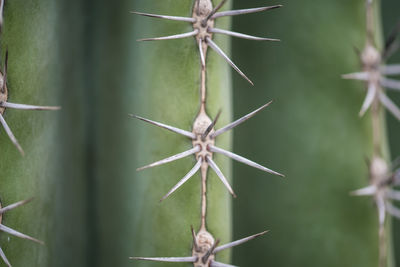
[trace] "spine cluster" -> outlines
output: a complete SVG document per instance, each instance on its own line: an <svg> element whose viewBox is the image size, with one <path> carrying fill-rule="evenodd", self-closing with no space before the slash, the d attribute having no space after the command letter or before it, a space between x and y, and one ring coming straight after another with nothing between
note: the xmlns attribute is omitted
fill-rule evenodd
<svg viewBox="0 0 400 267"><path fill-rule="evenodd" d="M10 88L7 85L7 77L13 75L8 73L8 50L6 50L5 55L5 60L3 68L0 71L0 123L11 141L21 154L24 157L24 151L22 147L13 133L11 129L8 125L5 119L5 114L7 109L26 110L58 110L61 108L58 106L42 106L32 105L17 103L10 102L9 99ZM43 244L43 242L39 240L24 234L4 225L4 217L6 213L16 208L31 202L32 199L33 198L21 201L2 207L2 203L0 203L0 231L4 232L11 235L21 238L33 241L40 244ZM0 36L4 32L3 17L5 0L0 0ZM0 248L0 256L4 262L7 266L11 266L10 262L7 258L1 247ZM7 203L7 199L2 199L3 203Z"/></svg>
<svg viewBox="0 0 400 267"><path fill-rule="evenodd" d="M168 192L162 197L161 201L166 199L199 171L201 175L201 207L200 211L201 217L200 229L196 233L192 227L193 244L192 255L187 257L134 257L130 259L166 262L184 262L193 263L195 267L206 267L233 266L228 264L218 262L215 255L221 251L241 244L267 233L266 231L223 245L219 245L219 241L207 229L207 182L209 170L213 170L233 197L237 197L223 173L213 159L215 153L223 155L232 159L274 175L283 176L279 173L241 156L217 146L218 136L228 131L249 119L267 107L271 101L250 113L219 129L214 129L220 113L213 120L207 113L207 52L209 47L223 58L238 73L252 85L253 83L232 61L213 40L213 34L223 34L235 37L260 41L280 41L276 39L258 37L216 28L215 23L216 19L227 16L233 16L264 11L280 7L280 5L228 11L219 11L226 1L222 1L213 7L211 0L196 0L193 6L192 17L182 17L152 14L132 11L136 14L156 18L191 23L194 31L167 36L142 39L138 41L156 41L194 37L198 46L201 77L200 82L200 109L194 121L191 131L181 129L134 115L132 116L143 121L168 130L188 138L192 143L192 148L181 153L153 163L137 169L141 170L157 166L192 155L196 157L196 163L188 173Z"/></svg>
<svg viewBox="0 0 400 267"><path fill-rule="evenodd" d="M379 266L383 267L387 265L388 260L386 230L386 213L400 219L400 209L395 206L391 201L400 201L400 191L393 190L393 187L400 185L400 169L396 170L398 163L389 164L387 160L388 155L385 155L385 137L382 131L385 127L385 122L383 114L383 107L398 120L400 120L400 110L392 100L386 95L386 90L400 91L400 81L385 77L400 74L400 64L385 65L385 62L399 49L399 42L396 41L397 37L400 32L400 23L394 28L384 44L383 50L378 49L374 33L375 31L373 0L366 0L366 30L367 36L364 48L360 54L363 71L344 75L343 78L363 81L366 86L366 96L361 108L359 115L362 116L370 109L373 141L373 151L371 159L368 161L369 179L369 185L351 193L357 196L371 196L375 203L378 211L379 225L379 247L380 249Z"/></svg>

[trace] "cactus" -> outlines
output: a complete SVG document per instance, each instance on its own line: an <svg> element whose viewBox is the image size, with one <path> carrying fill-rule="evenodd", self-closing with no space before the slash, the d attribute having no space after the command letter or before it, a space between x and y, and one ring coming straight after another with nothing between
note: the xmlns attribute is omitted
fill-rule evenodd
<svg viewBox="0 0 400 267"><path fill-rule="evenodd" d="M340 76L367 79L365 73L355 73L363 67L352 47L364 48L366 38L365 21L365 0L320 2L311 1L289 2L284 9L268 11L279 6L259 1L191 1L153 0L121 1L117 4L105 0L91 1L10 0L1 2L1 78L8 81L0 87L0 121L6 130L0 134L1 154L0 200L0 255L8 265L29 266L165 266L155 261L172 261L171 266L227 266L231 263L242 266L394 266L391 242L392 233L390 219L383 223L383 211L397 216L397 208L388 199L398 194L393 188L369 183L368 176L396 178L395 170L391 169L383 106L396 116L400 115L394 104L395 94L381 94L380 86L397 86L396 82L382 78L374 90L357 81L342 80ZM375 17L373 48L382 51L379 16ZM227 35L260 41L278 41L275 37L283 39L282 43L233 41L233 55ZM54 107L29 105L61 105L63 110L55 112L41 112L11 109L54 109ZM231 18L222 16L267 10L267 13L236 17L231 28ZM351 192L374 195L372 199L349 196ZM234 163L232 172L230 158L265 172ZM11 234L35 241L44 241L45 246L15 237ZM270 7L234 12L225 12L269 5ZM282 180L272 176L282 172L288 177ZM245 242L232 253L229 249ZM379 4L376 0L375 14L379 13ZM356 116L361 106L363 118ZM267 34L268 38L249 35ZM380 207L380 225L378 213L375 206ZM246 243L260 236L265 238Z"/></svg>

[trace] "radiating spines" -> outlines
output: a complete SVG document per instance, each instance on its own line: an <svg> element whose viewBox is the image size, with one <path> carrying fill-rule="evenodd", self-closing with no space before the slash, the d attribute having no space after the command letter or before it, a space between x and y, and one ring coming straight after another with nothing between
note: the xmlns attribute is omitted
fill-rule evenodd
<svg viewBox="0 0 400 267"><path fill-rule="evenodd" d="M6 50L4 67L1 73L0 71L0 123L3 127L9 137L11 141L21 154L24 157L24 152L21 146L8 125L3 116L6 108L12 109L27 110L58 110L61 108L58 106L42 106L23 104L16 103L12 103L8 101L8 90L7 86L8 66L8 50Z"/></svg>
<svg viewBox="0 0 400 267"><path fill-rule="evenodd" d="M174 262L181 263L179 262L194 263L196 267L208 267L212 266L217 267L236 267L233 265L227 264L216 261L217 254L221 251L235 247L243 244L254 239L264 235L269 231L264 231L260 233L249 236L229 243L219 246L219 240L213 241L212 235L207 232L206 239L208 235L212 240L205 240L204 235L203 238L199 238L191 226L191 232L193 239L193 251L192 256L184 257L130 257L131 260L142 260L146 261L167 262L173 263ZM206 246L201 242L207 242ZM206 230L200 230L204 233ZM210 246L209 242L213 242ZM206 250L205 247L209 247Z"/></svg>
<svg viewBox="0 0 400 267"><path fill-rule="evenodd" d="M226 0L221 0L213 9L210 2L205 6L200 5L200 0L195 3L192 17L173 16L139 12L137 11L131 11L131 13L143 16L167 20L191 23L193 26L193 31L184 33L180 33L168 36L139 39L138 41L155 41L179 39L192 37L196 38L199 50L200 61L203 68L206 64L206 50L203 49L203 45L209 46L224 59L225 59L230 66L252 85L253 83L233 62L212 39L212 34L222 34L245 39L259 41L278 41L280 39L259 37L227 30L216 28L214 26L214 20L220 17L241 15L265 11L281 7L282 5L269 6L263 7L218 12L226 2Z"/></svg>
<svg viewBox="0 0 400 267"><path fill-rule="evenodd" d="M9 205L2 208L0 208L0 231L11 235L20 238L32 241L43 245L44 243L41 241L28 235L24 234L9 227L4 225L2 221L2 215L12 210L28 203L32 201L32 198L25 200L14 203ZM0 246L0 256L7 266L11 267L11 265L3 251Z"/></svg>
<svg viewBox="0 0 400 267"><path fill-rule="evenodd" d="M396 75L400 75L400 64L396 64L384 65L384 61L388 59L398 48L396 40L400 31L400 21L389 36L384 49L381 53L373 45L372 16L371 11L369 6L367 6L368 13L367 17L367 31L369 32L365 48L363 52L360 55L363 65L363 71L342 75L342 78L364 81L367 85L367 93L361 108L359 115L363 116L367 110L371 107L373 102L377 101L381 103L396 119L400 120L400 110L395 103L391 101L385 92L385 89L397 91L400 91L400 81L386 77L384 76Z"/></svg>
<svg viewBox="0 0 400 267"><path fill-rule="evenodd" d="M161 200L161 201L167 198L195 174L203 164L206 168L210 167L216 173L218 177L229 192L231 194L235 197L237 196L226 178L223 174L221 170L212 158L214 153L220 154L247 165L271 174L284 177L284 175L261 165L255 162L231 152L218 147L214 145L216 137L225 132L230 130L256 115L258 113L270 105L273 102L271 101L218 130L214 130L215 125L220 115L221 111L220 110L213 121L210 120L206 114L199 114L198 118L195 121L193 128L193 132L191 132L158 122L143 118L135 115L130 115L133 117L157 126L174 132L190 138L194 147L188 150L166 158L137 169L139 171L158 166L180 159L193 155L195 156L197 162L194 166ZM198 120L205 120L199 124ZM201 127L198 129L195 127Z"/></svg>

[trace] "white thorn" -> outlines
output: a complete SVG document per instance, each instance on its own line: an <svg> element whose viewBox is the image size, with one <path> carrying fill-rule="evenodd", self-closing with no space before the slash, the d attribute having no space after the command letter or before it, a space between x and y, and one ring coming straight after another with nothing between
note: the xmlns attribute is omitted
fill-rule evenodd
<svg viewBox="0 0 400 267"><path fill-rule="evenodd" d="M209 147L211 152L219 153L249 166L255 168L262 170L262 171L277 175L283 177L284 177L284 175L265 167L259 164L247 159L243 157L226 150L219 148L215 146L210 145Z"/></svg>
<svg viewBox="0 0 400 267"><path fill-rule="evenodd" d="M206 159L210 166L212 168L219 178L223 183L228 190L233 196L234 197L236 197L236 195L232 189L229 183L219 168L213 160L208 156L206 156Z"/></svg>
<svg viewBox="0 0 400 267"><path fill-rule="evenodd" d="M172 156L161 160L150 164L137 169L137 171L140 171L145 169L154 167L158 166L174 161L178 160L193 154L198 152L202 149L198 146L196 146L196 147L178 154Z"/></svg>
<svg viewBox="0 0 400 267"><path fill-rule="evenodd" d="M376 84L370 83L368 87L367 94L365 98L360 111L359 114L360 117L363 116L368 109L372 104L377 94L377 89L375 85Z"/></svg>
<svg viewBox="0 0 400 267"><path fill-rule="evenodd" d="M233 265L232 265L219 262L212 260L211 261L210 267L238 267Z"/></svg>
<svg viewBox="0 0 400 267"><path fill-rule="evenodd" d="M389 202L386 203L387 211L388 213L393 216L397 218L398 219L400 219L400 209L396 207L392 204Z"/></svg>
<svg viewBox="0 0 400 267"><path fill-rule="evenodd" d="M264 109L272 103L272 101L271 101L267 103L254 111L246 115L227 125L220 129L215 131L214 133L209 136L212 138L214 138L223 133L239 125L252 117L262 110Z"/></svg>
<svg viewBox="0 0 400 267"><path fill-rule="evenodd" d="M278 39L266 38L262 37L258 37L245 34L231 31L215 28L211 28L210 27L209 32L219 34L223 34L235 37L251 40L260 41L281 41Z"/></svg>
<svg viewBox="0 0 400 267"><path fill-rule="evenodd" d="M217 44L216 44L208 37L206 37L206 41L209 46L222 57L232 66L235 70L236 71L252 85L254 85L252 81L237 67L223 51L219 48Z"/></svg>
<svg viewBox="0 0 400 267"><path fill-rule="evenodd" d="M255 8L246 9L234 10L218 12L212 16L212 19L214 19L225 16L233 16L245 14L260 12L268 10L278 8L283 6L281 5L274 5L276 6L271 6Z"/></svg>
<svg viewBox="0 0 400 267"><path fill-rule="evenodd" d="M185 136L189 138L194 139L196 138L196 135L194 133L184 130L171 126L161 123L154 121L138 116L131 114L130 115L130 116L138 119L149 123L157 126L171 131L181 135Z"/></svg>
<svg viewBox="0 0 400 267"><path fill-rule="evenodd" d="M370 78L370 74L367 72L357 72L355 73L346 74L342 75L343 80L344 79L353 79L357 80L368 81Z"/></svg>
<svg viewBox="0 0 400 267"><path fill-rule="evenodd" d="M397 191L392 189L388 189L387 192L387 196L389 199L396 200L400 201L400 191Z"/></svg>
<svg viewBox="0 0 400 267"><path fill-rule="evenodd" d="M22 148L18 142L16 138L9 127L4 118L0 113L0 122L2 125L7 134L12 142L16 147L18 149L22 156L24 156L24 152Z"/></svg>
<svg viewBox="0 0 400 267"><path fill-rule="evenodd" d="M167 36L151 38L138 39L137 41L156 41L165 40L180 39L189 37L194 36L198 34L198 30L197 29L191 32L179 34Z"/></svg>
<svg viewBox="0 0 400 267"><path fill-rule="evenodd" d="M399 120L400 120L400 109L386 96L383 92L379 92L379 98L381 102L386 108L389 112Z"/></svg>
<svg viewBox="0 0 400 267"><path fill-rule="evenodd" d="M194 262L198 259L197 258L193 256L191 257L152 257L154 258L146 257L130 257L130 259L135 260L155 261L160 262Z"/></svg>
<svg viewBox="0 0 400 267"><path fill-rule="evenodd" d="M387 65L381 66L381 73L385 75L396 75L400 74L400 64L394 64L390 65Z"/></svg>
<svg viewBox="0 0 400 267"><path fill-rule="evenodd" d="M17 202L13 204L11 204L5 207L0 209L0 215L10 210L14 209L27 203L28 203L34 199L32 198L29 199Z"/></svg>
<svg viewBox="0 0 400 267"><path fill-rule="evenodd" d="M260 236L264 235L269 231L263 231L263 232L240 239L229 243L218 247L213 251L216 253L217 253L223 250L237 246L252 240Z"/></svg>
<svg viewBox="0 0 400 267"><path fill-rule="evenodd" d="M370 196L374 195L377 191L377 187L375 185L371 185L366 187L365 187L354 191L350 193L351 195L358 196Z"/></svg>
<svg viewBox="0 0 400 267"><path fill-rule="evenodd" d="M174 16L162 15L147 13L140 12L134 11L130 11L130 13L144 16L148 16L148 17L164 19L178 21L188 22L192 23L196 22L196 19L189 17Z"/></svg>
<svg viewBox="0 0 400 267"><path fill-rule="evenodd" d="M39 240L24 234L19 232L4 225L0 224L0 231L2 231L12 235L23 239L27 239L43 245L44 244L43 242Z"/></svg>
<svg viewBox="0 0 400 267"><path fill-rule="evenodd" d="M166 199L168 197L174 192L195 174L200 168L202 164L202 160L200 157L199 159L195 165L180 181L164 196L162 198L160 201L162 201Z"/></svg>
<svg viewBox="0 0 400 267"><path fill-rule="evenodd" d="M2 107L15 109L26 110L59 110L62 108L59 106L39 106L33 105L21 104L5 102L0 102L0 106Z"/></svg>
<svg viewBox="0 0 400 267"><path fill-rule="evenodd" d="M0 246L0 256L8 267L11 267L11 265L6 256Z"/></svg>
<svg viewBox="0 0 400 267"><path fill-rule="evenodd" d="M382 86L388 89L390 89L398 91L400 90L400 81L399 81L392 79L386 78L382 78L381 81L380 80Z"/></svg>

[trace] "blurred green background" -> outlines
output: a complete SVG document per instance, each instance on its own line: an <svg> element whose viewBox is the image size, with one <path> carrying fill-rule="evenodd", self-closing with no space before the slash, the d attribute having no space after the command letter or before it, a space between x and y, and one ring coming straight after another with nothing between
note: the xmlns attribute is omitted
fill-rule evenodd
<svg viewBox="0 0 400 267"><path fill-rule="evenodd" d="M138 239L137 226L152 219L139 217L145 204L140 201L141 188L135 188L138 177L134 169L147 162L138 151L146 125L128 118L127 113L147 114L154 109L169 122L180 121L176 114L164 112L146 97L152 96L148 85L141 82L142 62L156 54L178 55L168 68L179 68L179 62L185 62L191 44L181 48L170 43L164 52L162 46L136 43L142 32L161 32L160 21L135 17L129 10L155 11L178 4L180 10L190 6L187 0L84 0L11 0L6 2L4 34L2 38L2 53L7 46L11 55L32 48L32 62L50 62L43 67L29 72L45 79L38 86L48 102L39 104L61 104L64 109L55 115L19 115L23 123L13 123L14 114L10 111L6 115L28 153L22 160L2 131L0 141L3 161L0 179L8 185L0 185L0 196L3 202L11 191L11 201L38 196L32 206L16 210L5 218L8 225L46 241L46 248L1 234L0 244L15 266L139 266L127 258L152 245L143 232ZM294 266L377 267L378 243L377 214L371 199L349 197L349 192L367 184L367 167L364 160L371 153L371 134L368 114L360 120L358 113L365 94L362 83L342 80L339 75L359 70L360 66L354 47L363 48L365 35L364 0L284 0L280 1L236 0L229 2L234 9L283 4L283 8L258 14L234 17L231 28L235 31L281 39L281 43L265 43L231 39L232 59L256 84L253 88L232 71L232 91L222 101L224 119L218 123L217 128L229 120L240 117L270 100L275 100L270 107L233 131L233 151L285 174L284 179L268 175L239 163L232 163L233 186L239 198L232 200L233 221L232 236L236 239L268 229L272 230L266 236L231 250L232 263L239 266L255 266L290 267ZM396 0L382 0L382 24L385 35L400 18L400 2ZM400 124L390 114L387 118L392 159L400 155ZM173 254L191 250L188 243L181 244L180 237L148 250L164 249L168 255L139 255L144 256L189 256ZM16 88L22 88L32 80L32 74L17 77L10 75L9 82ZM197 106L175 104L177 110L183 108L186 117L193 117ZM224 86L230 87L229 69L222 65ZM394 240L400 242L400 222L394 221ZM30 36L23 33L21 38L12 38L13 34L21 34L19 27L32 29ZM159 82L166 78L147 72L143 76ZM186 170L189 160L175 165L177 170ZM182 68L192 75L197 72L189 63ZM390 93L390 97L400 105L400 94ZM394 250L400 267L400 243ZM183 235L190 238L188 229L174 229ZM229 52L228 40L221 38L221 42ZM399 52L389 62L400 62ZM36 169L24 169L28 160ZM21 100L37 101L45 99L33 97ZM149 151L154 152L155 142L148 145ZM212 114L221 107L213 103ZM185 121L179 126L190 127L190 121ZM32 134L37 146L29 143ZM231 231L228 218L225 232ZM228 175L230 163L224 162ZM26 173L9 171L11 167ZM145 266L168 266L156 263ZM22 55L18 61L24 67ZM17 178L25 182L14 183ZM151 10L141 9L152 5ZM224 144L231 143L229 136Z"/></svg>

